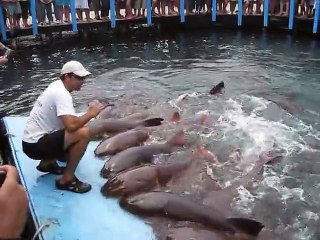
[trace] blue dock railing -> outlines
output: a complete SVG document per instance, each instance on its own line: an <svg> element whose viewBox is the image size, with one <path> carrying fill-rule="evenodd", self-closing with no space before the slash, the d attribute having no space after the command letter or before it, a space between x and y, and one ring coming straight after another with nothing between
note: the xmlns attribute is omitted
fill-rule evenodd
<svg viewBox="0 0 320 240"><path fill-rule="evenodd" d="M263 23L264 27L268 27L269 7L269 0L264 0L263 9L263 13L264 19Z"/></svg>
<svg viewBox="0 0 320 240"><path fill-rule="evenodd" d="M152 23L152 0L146 0L147 12L147 25L151 25Z"/></svg>
<svg viewBox="0 0 320 240"><path fill-rule="evenodd" d="M320 10L320 0L315 0L315 13L314 20L313 29L313 33L317 33L318 31L319 20Z"/></svg>
<svg viewBox="0 0 320 240"><path fill-rule="evenodd" d="M78 31L77 24L76 11L75 4L75 0L70 0L70 5L71 17L72 27L72 31L76 32Z"/></svg>
<svg viewBox="0 0 320 240"><path fill-rule="evenodd" d="M185 0L179 0L179 10L180 18L180 22L183 23L185 22L185 10L184 12L185 8Z"/></svg>
<svg viewBox="0 0 320 240"><path fill-rule="evenodd" d="M38 25L37 21L36 0L30 0L30 10L32 25L32 35L38 35L39 33ZM76 10L76 5L75 0L70 0L71 25L72 31L77 32L78 30L78 26ZM312 33L319 33L320 1L320 0L315 0L315 12L313 20L313 24ZM7 34L6 20L2 11L3 7L0 2L0 32L2 37L1 41L6 41L8 37ZM288 27L291 31L294 27L294 24L296 4L296 0L290 0L289 9L288 23ZM179 0L179 5L178 7L180 22L183 23L186 21L186 14L190 10L185 8L190 6L185 2L189 0ZM152 0L146 0L146 22L149 27L152 23L154 14L153 4ZM111 28L115 28L117 23L116 8L116 0L110 0L110 20ZM263 27L268 27L269 23L269 4L270 0L264 0L263 5ZM237 0L238 7L237 18L237 26L243 26L243 10L243 0ZM211 0L211 21L216 23L217 19L217 0Z"/></svg>
<svg viewBox="0 0 320 240"><path fill-rule="evenodd" d="M217 0L212 0L212 10L211 8L212 14L212 22L215 22L216 21L217 11Z"/></svg>
<svg viewBox="0 0 320 240"><path fill-rule="evenodd" d="M295 9L295 0L290 0L289 9L289 23L288 27L291 31L293 28L294 21Z"/></svg>
<svg viewBox="0 0 320 240"><path fill-rule="evenodd" d="M116 26L116 19L115 10L116 12L115 7L115 0L110 0L110 10L111 24L111 28L115 28Z"/></svg>
<svg viewBox="0 0 320 240"><path fill-rule="evenodd" d="M242 26L242 22L243 8L243 0L238 0L238 26Z"/></svg>
<svg viewBox="0 0 320 240"><path fill-rule="evenodd" d="M6 41L7 40L6 31L6 26L4 20L5 22L3 14L2 3L0 3L1 4L0 7L1 5L0 10L0 24L2 39L2 41Z"/></svg>
<svg viewBox="0 0 320 240"><path fill-rule="evenodd" d="M33 35L38 35L37 17L36 16L36 5L35 1L37 0L30 0L30 10L32 18L32 27Z"/></svg>

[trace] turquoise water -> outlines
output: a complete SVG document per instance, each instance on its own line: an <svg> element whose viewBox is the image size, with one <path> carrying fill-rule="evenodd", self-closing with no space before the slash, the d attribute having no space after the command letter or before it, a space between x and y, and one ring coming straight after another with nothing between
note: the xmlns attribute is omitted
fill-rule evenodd
<svg viewBox="0 0 320 240"><path fill-rule="evenodd" d="M221 134L203 135L200 139L223 160L230 153L230 149L241 148L243 161L240 167L241 171L247 171L252 165L258 154L275 146L286 151L286 156L280 161L266 168L262 179L249 191L240 188L240 197L232 203L236 210L253 216L264 223L266 227L281 235L284 239L320 239L319 203L320 199L320 95L320 42L307 38L297 38L285 35L273 35L261 33L221 32L215 33L199 32L145 40L141 38L131 39L115 42L92 41L83 43L67 40L63 43L42 47L38 45L21 47L15 60L0 69L0 110L10 115L18 114L26 116L36 98L47 85L58 77L60 68L65 61L76 59L84 63L93 74L88 80L81 91L74 94L76 109L83 110L88 102L95 98L115 101L120 100L129 105L135 104L149 106L156 101L161 102L169 100L174 104L181 94L189 94L188 102L180 109L184 116L189 118L199 111L207 110L213 119L211 130ZM211 97L206 95L213 85L223 80L227 88L222 95ZM225 176L224 181L233 180Z"/></svg>

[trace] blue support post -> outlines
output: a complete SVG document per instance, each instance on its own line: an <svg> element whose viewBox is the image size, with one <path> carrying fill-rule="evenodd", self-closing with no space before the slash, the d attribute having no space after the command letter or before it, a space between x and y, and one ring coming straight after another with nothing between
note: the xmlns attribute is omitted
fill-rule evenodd
<svg viewBox="0 0 320 240"><path fill-rule="evenodd" d="M30 0L30 7L32 19L32 25L33 35L38 35L38 27L37 23L36 10L36 3L35 1L37 0Z"/></svg>
<svg viewBox="0 0 320 240"><path fill-rule="evenodd" d="M2 41L6 41L7 40L6 31L6 26L4 20L2 5L1 3L0 6L0 26L2 38Z"/></svg>
<svg viewBox="0 0 320 240"><path fill-rule="evenodd" d="M78 31L77 24L76 13L75 0L70 0L70 5L71 15L72 27L72 31L76 32Z"/></svg>
<svg viewBox="0 0 320 240"><path fill-rule="evenodd" d="M315 13L314 20L313 29L313 33L317 33L318 31L319 18L320 10L320 0L314 0L316 1L315 4Z"/></svg>
<svg viewBox="0 0 320 240"><path fill-rule="evenodd" d="M185 22L185 14L184 10L186 9L184 9L185 1L183 0L178 1L180 2L179 10L180 14L180 22L183 23Z"/></svg>
<svg viewBox="0 0 320 240"><path fill-rule="evenodd" d="M212 21L215 22L216 21L217 11L217 0L212 0L212 10L211 8L212 12Z"/></svg>
<svg viewBox="0 0 320 240"><path fill-rule="evenodd" d="M110 10L111 24L111 28L115 28L116 26L116 13L115 4L115 0L110 0Z"/></svg>
<svg viewBox="0 0 320 240"><path fill-rule="evenodd" d="M146 0L147 6L147 25L151 25L152 23L152 0Z"/></svg>
<svg viewBox="0 0 320 240"><path fill-rule="evenodd" d="M242 22L243 8L243 2L242 0L238 0L238 26L242 26Z"/></svg>
<svg viewBox="0 0 320 240"><path fill-rule="evenodd" d="M295 11L295 0L290 0L289 15L289 25L288 27L291 31L293 28L294 19Z"/></svg>
<svg viewBox="0 0 320 240"><path fill-rule="evenodd" d="M268 27L268 23L269 9L269 0L264 0L263 10L264 16L264 27Z"/></svg>

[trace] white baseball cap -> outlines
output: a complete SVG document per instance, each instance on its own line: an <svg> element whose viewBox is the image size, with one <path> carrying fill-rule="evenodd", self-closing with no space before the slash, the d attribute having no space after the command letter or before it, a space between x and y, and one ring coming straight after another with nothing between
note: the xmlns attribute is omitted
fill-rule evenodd
<svg viewBox="0 0 320 240"><path fill-rule="evenodd" d="M77 61L70 61L66 63L65 63L62 68L61 71L61 75L68 74L68 73L72 73L80 77L85 77L91 74L89 71L87 71L81 63Z"/></svg>

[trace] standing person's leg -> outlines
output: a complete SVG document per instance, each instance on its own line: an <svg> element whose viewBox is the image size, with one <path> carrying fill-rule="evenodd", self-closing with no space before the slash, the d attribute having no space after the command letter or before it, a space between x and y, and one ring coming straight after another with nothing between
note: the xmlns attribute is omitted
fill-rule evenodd
<svg viewBox="0 0 320 240"><path fill-rule="evenodd" d="M60 11L59 7L56 2L57 1L53 1L54 13L55 18L57 22L60 22Z"/></svg>
<svg viewBox="0 0 320 240"><path fill-rule="evenodd" d="M207 7L207 12L210 13L212 12L212 1L210 0L205 0L205 3Z"/></svg>
<svg viewBox="0 0 320 240"><path fill-rule="evenodd" d="M305 16L307 16L306 7L305 8L306 4L306 1L305 0L301 0L300 7L300 15Z"/></svg>
<svg viewBox="0 0 320 240"><path fill-rule="evenodd" d="M285 4L284 3L285 7L285 10L284 15L287 16L288 16L289 10L289 0L284 0Z"/></svg>
<svg viewBox="0 0 320 240"><path fill-rule="evenodd" d="M79 21L83 21L82 10L83 9L77 8L76 7L76 11L78 18Z"/></svg>
<svg viewBox="0 0 320 240"><path fill-rule="evenodd" d="M262 13L261 10L262 1L261 0L257 0L256 5L256 14L261 14Z"/></svg>
<svg viewBox="0 0 320 240"><path fill-rule="evenodd" d="M36 0L36 13L39 26L40 25L44 23L45 19L45 9L44 5L40 0Z"/></svg>
<svg viewBox="0 0 320 240"><path fill-rule="evenodd" d="M230 1L230 10L231 14L234 14L237 3L237 1L231 0Z"/></svg>
<svg viewBox="0 0 320 240"><path fill-rule="evenodd" d="M20 24L22 16L22 12L21 8L20 1L17 1L15 5L15 11L14 15L15 21L15 26L19 29L21 28Z"/></svg>
<svg viewBox="0 0 320 240"><path fill-rule="evenodd" d="M130 19L133 18L132 9L132 5L131 7L132 1L130 0L126 0L125 5L126 3L126 8L125 13L126 13L125 17L126 19Z"/></svg>
<svg viewBox="0 0 320 240"><path fill-rule="evenodd" d="M20 3L21 7L22 15L21 13L23 22L23 27L29 27L28 21L29 13L29 1L21 1Z"/></svg>
<svg viewBox="0 0 320 240"><path fill-rule="evenodd" d="M14 16L15 12L15 3L13 2L8 2L4 3L6 4L6 10L8 15L9 25L9 30L13 30L13 29L15 26L15 20Z"/></svg>
<svg viewBox="0 0 320 240"><path fill-rule="evenodd" d="M99 20L101 19L100 16L99 11L101 8L100 0L92 0L91 3L92 8L95 14L95 20Z"/></svg>
<svg viewBox="0 0 320 240"><path fill-rule="evenodd" d="M63 6L63 10L65 18L65 21L68 23L70 23L70 2L67 2L69 3Z"/></svg>
<svg viewBox="0 0 320 240"><path fill-rule="evenodd" d="M53 21L52 7L52 3L47 3L49 4L45 4L45 9L47 18L48 18L49 23L50 25Z"/></svg>
<svg viewBox="0 0 320 240"><path fill-rule="evenodd" d="M87 21L91 21L90 14L90 10L89 6L90 6L88 1L84 1L84 5L82 10L85 14L86 19Z"/></svg>
<svg viewBox="0 0 320 240"><path fill-rule="evenodd" d="M279 10L279 15L282 15L283 13L284 4L284 0L280 0L279 7L280 5Z"/></svg>
<svg viewBox="0 0 320 240"><path fill-rule="evenodd" d="M218 3L218 13L222 13L222 10L223 0L219 0L217 1Z"/></svg>
<svg viewBox="0 0 320 240"><path fill-rule="evenodd" d="M109 15L110 5L110 1L108 0L101 0L101 16L103 20L109 20Z"/></svg>
<svg viewBox="0 0 320 240"><path fill-rule="evenodd" d="M121 10L121 1L123 0L115 0L116 16L117 19L122 19L123 17L120 12Z"/></svg>
<svg viewBox="0 0 320 240"><path fill-rule="evenodd" d="M141 16L145 17L146 15L146 0L142 0L141 7Z"/></svg>
<svg viewBox="0 0 320 240"><path fill-rule="evenodd" d="M142 16L141 15L142 0L135 0L134 3L134 15L138 17Z"/></svg>

